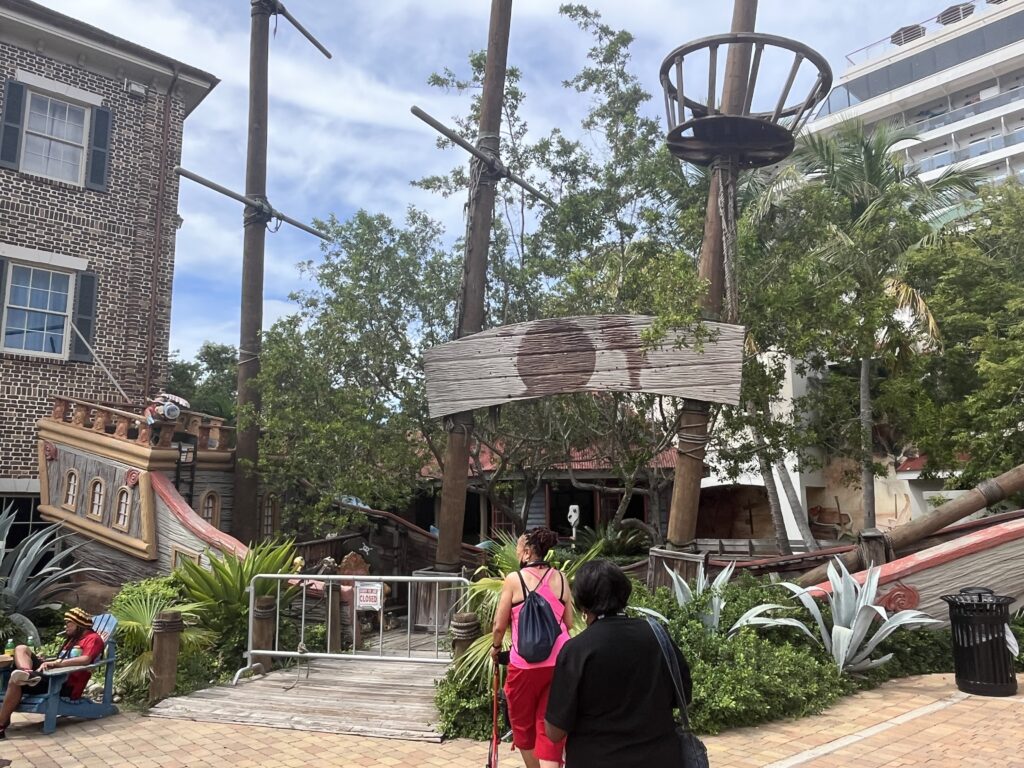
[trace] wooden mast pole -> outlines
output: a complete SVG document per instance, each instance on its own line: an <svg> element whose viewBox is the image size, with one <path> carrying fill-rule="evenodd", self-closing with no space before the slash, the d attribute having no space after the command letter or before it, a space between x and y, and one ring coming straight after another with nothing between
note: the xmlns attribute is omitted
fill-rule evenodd
<svg viewBox="0 0 1024 768"><path fill-rule="evenodd" d="M479 332L483 329L487 262L497 183L501 177L475 156L471 161L466 244L461 292L455 338ZM473 427L473 412L461 412L445 421L448 438L444 459L438 543L434 569L441 571L459 570L469 464L469 445ZM477 147L497 160L499 151L499 136L506 70L512 0L492 0Z"/></svg>
<svg viewBox="0 0 1024 768"><path fill-rule="evenodd" d="M679 547L695 538L708 433L709 406L706 402L686 400L683 405L683 415L679 434L667 537L669 545ZM702 306L706 320L722 320L725 277L723 238L723 214L730 217L735 212L719 210L721 173L729 173L728 183L735 185L737 168L731 165L724 169L718 167L711 176L698 269L699 277L708 283ZM741 114L745 100L751 57L751 45L729 45L723 92L722 111L728 114ZM732 33L754 32L758 0L735 0L731 29ZM735 322L736 318L724 318L729 322Z"/></svg>

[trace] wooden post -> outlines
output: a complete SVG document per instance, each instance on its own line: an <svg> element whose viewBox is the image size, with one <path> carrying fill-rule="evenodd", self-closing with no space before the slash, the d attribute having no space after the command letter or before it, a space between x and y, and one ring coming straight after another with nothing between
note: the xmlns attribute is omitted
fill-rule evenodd
<svg viewBox="0 0 1024 768"><path fill-rule="evenodd" d="M456 338L479 332L483 329L487 261L498 178L475 156L471 161L466 247ZM469 464L469 444L473 426L472 412L454 414L446 424L448 436L444 459L438 545L435 557L435 570L448 572L459 570ZM478 148L496 158L499 154L499 144L512 0L492 0L490 15L487 52L479 121Z"/></svg>
<svg viewBox="0 0 1024 768"><path fill-rule="evenodd" d="M180 637L184 627L180 612L176 611L165 611L157 614L153 622L153 663L149 691L149 702L153 703L164 698L173 692L176 684L176 673L180 644Z"/></svg>
<svg viewBox="0 0 1024 768"><path fill-rule="evenodd" d="M244 217L240 328L237 379L237 407L240 423L236 436L236 458L231 533L245 544L259 539L257 498L258 490L258 424L255 419L260 407L259 395L253 381L260 371L259 357L261 345L265 242L267 215L253 206L246 206ZM276 4L263 0L251 0L248 136L246 163L245 195L257 201L266 201L269 27L270 14Z"/></svg>
<svg viewBox="0 0 1024 768"><path fill-rule="evenodd" d="M274 649L275 629L277 608L276 599L272 596L261 596L256 598L253 619L253 645L255 649L266 650ZM258 654L254 654L250 660L250 664L261 664L264 674L272 669L272 657Z"/></svg>
<svg viewBox="0 0 1024 768"><path fill-rule="evenodd" d="M684 420L679 435L667 537L669 546L679 547L695 538L700 501L700 482L703 474L709 415L708 403L684 401ZM721 320L725 284L722 219L719 204L719 176L712 172L704 223L704 234L699 257L698 276L709 284L702 303L705 319ZM725 113L740 113L745 99L751 52L749 45L729 45L722 104ZM734 0L731 33L754 32L758 0ZM736 318L728 318L728 322L735 322Z"/></svg>
<svg viewBox="0 0 1024 768"><path fill-rule="evenodd" d="M452 637L453 660L459 659L468 649L475 639L481 635L480 621L476 614L472 612L456 613L450 623L450 633Z"/></svg>
<svg viewBox="0 0 1024 768"><path fill-rule="evenodd" d="M340 653L342 647L341 608L341 585L334 582L327 584L329 612L330 620L327 627L327 653Z"/></svg>
<svg viewBox="0 0 1024 768"><path fill-rule="evenodd" d="M985 480L969 492L940 506L930 513L891 530L888 535L891 548L897 551L926 537L960 520L964 517L1024 490L1024 463L995 478ZM802 575L796 582L804 587L817 584L826 579L826 564ZM864 564L859 550L854 550L839 557L851 572L862 569Z"/></svg>
<svg viewBox="0 0 1024 768"><path fill-rule="evenodd" d="M869 528L861 531L858 540L858 547L861 561L869 566L880 566L889 561L885 536L878 528Z"/></svg>

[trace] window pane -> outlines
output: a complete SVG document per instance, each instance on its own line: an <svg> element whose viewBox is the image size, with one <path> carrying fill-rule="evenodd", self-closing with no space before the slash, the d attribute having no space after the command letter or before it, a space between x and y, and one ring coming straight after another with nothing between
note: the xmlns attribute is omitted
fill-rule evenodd
<svg viewBox="0 0 1024 768"><path fill-rule="evenodd" d="M42 352L44 349L44 334L36 331L27 331L24 335L24 342L23 349L30 351Z"/></svg>
<svg viewBox="0 0 1024 768"><path fill-rule="evenodd" d="M12 272L12 284L16 285L25 286L30 285L31 279L31 269L23 266L15 266Z"/></svg>
<svg viewBox="0 0 1024 768"><path fill-rule="evenodd" d="M25 286L11 285L10 297L9 301L11 305L20 306L27 306L28 302L29 289Z"/></svg>
<svg viewBox="0 0 1024 768"><path fill-rule="evenodd" d="M85 113L83 109L78 107L69 106L68 112L67 139L80 144L83 143L84 133Z"/></svg>
<svg viewBox="0 0 1024 768"><path fill-rule="evenodd" d="M29 130L41 132L45 132L47 126L48 108L48 99L32 93L30 101L30 109L28 126Z"/></svg>

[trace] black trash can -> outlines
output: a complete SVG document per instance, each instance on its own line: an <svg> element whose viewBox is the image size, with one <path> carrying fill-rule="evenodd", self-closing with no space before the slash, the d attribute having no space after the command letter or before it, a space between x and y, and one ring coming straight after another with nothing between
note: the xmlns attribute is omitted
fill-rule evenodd
<svg viewBox="0 0 1024 768"><path fill-rule="evenodd" d="M1017 691L1014 663L1006 638L1009 624L1009 607L1014 601L1013 597L997 596L989 589L969 586L957 594L940 596L949 605L956 683L958 688L965 693L990 696L1014 696Z"/></svg>

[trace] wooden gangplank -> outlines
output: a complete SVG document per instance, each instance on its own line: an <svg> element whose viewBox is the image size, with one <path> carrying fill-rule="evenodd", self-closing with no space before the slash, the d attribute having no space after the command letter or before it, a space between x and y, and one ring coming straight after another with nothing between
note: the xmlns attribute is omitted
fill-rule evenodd
<svg viewBox="0 0 1024 768"><path fill-rule="evenodd" d="M435 683L445 672L447 665L413 660L380 661L362 658L315 660L240 681L237 686L223 685L164 700L149 711L149 716L217 723L228 723L422 741L440 742L441 734L436 727L438 716L434 703Z"/></svg>

